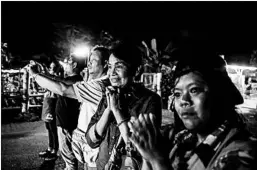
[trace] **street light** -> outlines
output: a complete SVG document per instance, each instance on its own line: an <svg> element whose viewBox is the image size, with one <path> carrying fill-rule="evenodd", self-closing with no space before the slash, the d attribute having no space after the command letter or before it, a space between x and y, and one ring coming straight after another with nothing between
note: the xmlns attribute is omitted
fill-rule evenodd
<svg viewBox="0 0 257 170"><path fill-rule="evenodd" d="M73 51L71 55L74 55L76 57L85 58L89 56L90 51L90 47L87 45L78 45L80 46L76 46Z"/></svg>

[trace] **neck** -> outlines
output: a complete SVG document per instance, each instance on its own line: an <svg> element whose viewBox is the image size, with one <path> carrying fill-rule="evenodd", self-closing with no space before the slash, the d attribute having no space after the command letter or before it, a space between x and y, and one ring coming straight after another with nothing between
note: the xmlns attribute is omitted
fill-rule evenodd
<svg viewBox="0 0 257 170"><path fill-rule="evenodd" d="M91 80L97 79L102 77L106 74L102 72L103 73L94 74L90 74L88 78L88 81Z"/></svg>
<svg viewBox="0 0 257 170"><path fill-rule="evenodd" d="M198 142L197 140L197 145L198 145L205 140L205 138L209 135L204 134L206 135L200 134L198 132L197 136Z"/></svg>
<svg viewBox="0 0 257 170"><path fill-rule="evenodd" d="M71 76L77 75L77 73L75 72L71 72L73 73L69 73L66 75L70 77Z"/></svg>

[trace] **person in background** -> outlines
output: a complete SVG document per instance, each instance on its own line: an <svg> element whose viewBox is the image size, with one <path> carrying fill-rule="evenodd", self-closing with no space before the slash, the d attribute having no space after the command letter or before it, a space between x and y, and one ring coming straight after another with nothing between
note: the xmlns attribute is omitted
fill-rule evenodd
<svg viewBox="0 0 257 170"><path fill-rule="evenodd" d="M251 81L251 77L247 77L245 80L246 84L245 82L245 90L244 95L245 93L245 98L250 98L251 91L252 87Z"/></svg>
<svg viewBox="0 0 257 170"><path fill-rule="evenodd" d="M117 155L117 151L115 146L121 144L119 147L125 148L126 144L129 148L134 149L128 142L129 131L127 124L132 117L138 117L141 112L147 114L151 113L155 115L157 119L155 126L159 128L161 124L161 119L162 115L161 110L161 99L157 94L147 89L141 84L137 84L132 81L142 61L140 52L135 45L123 42L111 50L111 54L108 63L108 70L107 74L109 78L111 85L106 88L106 93L103 97L96 112L91 119L86 135L87 141L90 147L94 148L99 147L99 154L96 163L98 170L107 169L116 166L120 168L122 163L115 159ZM134 150L131 152L135 153L135 157L139 157L139 163L140 161L140 155ZM118 152L122 155L126 155L126 153Z"/></svg>
<svg viewBox="0 0 257 170"><path fill-rule="evenodd" d="M130 140L136 146L143 158L143 169L153 169L164 170L169 169L206 170L223 170L228 169L239 170L252 170L257 169L257 139L252 137L245 127L244 123L235 109L236 105L243 103L243 99L240 93L232 82L227 73L224 60L207 48L199 48L191 46L176 51L173 55L177 59L178 63L176 64L173 79L173 95L172 110L174 113L175 122L170 130L168 141L164 142L165 137L163 137L153 124L156 120L154 115L146 115L130 123L129 126L132 133Z"/></svg>
<svg viewBox="0 0 257 170"><path fill-rule="evenodd" d="M84 63L86 62L80 60L74 56L70 56L69 58L65 59L63 63L65 79L62 79L50 76L40 73L39 66L38 64L33 64L35 65L30 66L30 73L34 78L37 83L43 88L47 89L54 93L59 94L58 97L56 106L55 110L56 114L56 122L58 131L59 149L66 166L65 170L78 170L78 161L73 153L71 144L72 140L71 136L73 131L77 126L79 113L80 103L75 99L69 98L67 97L57 90L56 85L60 85L60 82L63 86L62 87L67 86L71 86L77 82L84 80L80 75L80 71L84 68Z"/></svg>
<svg viewBox="0 0 257 170"><path fill-rule="evenodd" d="M43 105L42 112L42 120L45 121L45 125L48 133L48 139L49 137L48 143L48 147L45 151L41 151L39 154L39 156L45 158L46 161L54 160L58 159L57 154L59 147L57 131L56 120L55 108L56 104L57 98L56 94L52 93L52 92L47 90L44 95ZM49 70L49 74L57 76L60 76L57 71L58 69L58 63L54 62L51 62L50 65Z"/></svg>
<svg viewBox="0 0 257 170"><path fill-rule="evenodd" d="M109 57L109 50L102 46L95 46L91 51L87 65L87 69L83 70L88 70L87 74L87 78L74 84L69 84L59 80L56 80L41 76L37 77L37 81L43 85L46 88L62 96L77 100L81 103L80 112L79 116L77 120L78 122L72 136L72 150L76 158L82 163L84 163L85 169L93 169L96 167L95 160L98 154L98 149L92 150L88 145L84 137L87 130L87 126L92 116L95 112L102 98L103 88L105 91L105 84L109 83L108 78L106 82L107 61Z"/></svg>
<svg viewBox="0 0 257 170"><path fill-rule="evenodd" d="M73 131L72 140L72 145L73 151L77 159L82 163L84 163L84 169L96 169L96 159L98 155L99 150L98 148L92 149L87 143L85 136L86 131L91 118L95 113L100 102L102 97L102 93L107 85L110 85L106 75L107 69L107 61L109 57L109 50L102 46L95 46L91 51L87 65L86 71L87 71L83 81L76 83L73 87L75 93L74 97L76 97L81 103L80 113L79 115L77 128Z"/></svg>

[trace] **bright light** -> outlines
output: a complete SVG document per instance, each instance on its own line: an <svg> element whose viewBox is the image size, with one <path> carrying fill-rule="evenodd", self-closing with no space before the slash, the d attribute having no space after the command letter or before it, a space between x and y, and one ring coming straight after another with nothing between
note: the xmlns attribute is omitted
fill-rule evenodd
<svg viewBox="0 0 257 170"><path fill-rule="evenodd" d="M74 48L72 55L76 56L77 57L85 57L85 58L89 55L90 49L87 45L80 45L82 46L78 46Z"/></svg>
<svg viewBox="0 0 257 170"><path fill-rule="evenodd" d="M225 67L235 69L243 69L256 70L257 68L257 67L244 66L232 65L228 65Z"/></svg>

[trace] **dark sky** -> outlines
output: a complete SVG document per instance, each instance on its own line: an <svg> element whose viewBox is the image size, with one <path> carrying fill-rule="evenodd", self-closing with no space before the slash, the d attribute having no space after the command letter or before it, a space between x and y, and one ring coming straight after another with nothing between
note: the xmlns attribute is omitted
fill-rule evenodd
<svg viewBox="0 0 257 170"><path fill-rule="evenodd" d="M115 33L120 32L125 33L136 39L151 37L156 37L160 39L167 39L181 30L186 29L191 30L197 36L208 37L208 41L215 45L220 52L227 53L248 53L257 48L257 17L256 13L257 3L255 2L167 2L168 1L160 2L101 2L97 1L93 2L79 1L75 2L63 1L50 1L38 2L34 1L24 2L19 1L15 2L5 2L1 1L1 33L2 41L8 42L10 47L17 53L26 54L31 51L40 52L47 48L52 37L52 23L58 22L75 23L79 23L89 27L95 31L105 29Z"/></svg>

